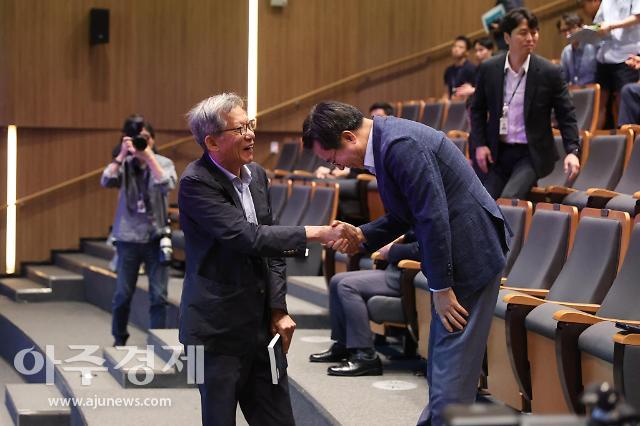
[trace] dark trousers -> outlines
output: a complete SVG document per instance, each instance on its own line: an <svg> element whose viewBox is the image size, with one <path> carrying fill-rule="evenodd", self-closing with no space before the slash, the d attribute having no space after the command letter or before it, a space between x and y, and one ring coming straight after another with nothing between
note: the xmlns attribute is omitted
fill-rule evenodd
<svg viewBox="0 0 640 426"><path fill-rule="evenodd" d="M381 270L365 270L340 273L333 276L330 282L330 300L331 338L347 348L373 348L373 334L370 329L368 312L366 302L372 297L377 295L392 296L400 296L399 291L392 289L386 284L385 271Z"/></svg>
<svg viewBox="0 0 640 426"><path fill-rule="evenodd" d="M501 143L499 147L499 153L491 153L498 156L496 163L490 166L489 172L483 182L490 195L495 199L500 198L515 198L524 199L530 190L536 182L538 178L530 158L528 144L511 144Z"/></svg>
<svg viewBox="0 0 640 426"><path fill-rule="evenodd" d="M459 302L469 313L467 325L463 330L450 333L445 329L438 317L432 304L431 313L433 318L430 325L427 372L427 379L429 387L429 401L418 421L418 426L443 426L443 409L451 403L470 404L475 401L477 389L493 314L495 310L501 275L476 292L466 295L455 292Z"/></svg>
<svg viewBox="0 0 640 426"><path fill-rule="evenodd" d="M618 127L627 124L640 124L640 84L636 83L632 83L624 86L621 91L620 100L620 104L618 120Z"/></svg>
<svg viewBox="0 0 640 426"><path fill-rule="evenodd" d="M144 262L149 282L150 313L150 329L166 328L167 293L168 279L168 267L160 265L159 241L156 240L148 243L134 243L118 241L116 247L118 256L116 289L112 301L112 333L117 342L124 342L129 336L127 329L131 300L136 287L140 265Z"/></svg>
<svg viewBox="0 0 640 426"><path fill-rule="evenodd" d="M295 424L289 395L288 380L286 373L280 380L278 385L272 385L267 347L268 340L266 332L258 349L242 356L223 355L205 351L204 358L204 383L198 385L201 397L202 417L203 426L224 426L235 425L236 411L238 403L249 425L284 426Z"/></svg>

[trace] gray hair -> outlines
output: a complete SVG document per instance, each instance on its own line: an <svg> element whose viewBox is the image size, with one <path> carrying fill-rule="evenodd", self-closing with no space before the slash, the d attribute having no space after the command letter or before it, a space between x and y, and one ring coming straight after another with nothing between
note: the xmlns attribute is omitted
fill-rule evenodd
<svg viewBox="0 0 640 426"><path fill-rule="evenodd" d="M235 93L222 93L203 100L196 105L186 114L191 132L199 145L206 150L205 139L207 135L220 135L227 125L226 121L222 116L227 114L234 108L238 106L244 108L244 100Z"/></svg>

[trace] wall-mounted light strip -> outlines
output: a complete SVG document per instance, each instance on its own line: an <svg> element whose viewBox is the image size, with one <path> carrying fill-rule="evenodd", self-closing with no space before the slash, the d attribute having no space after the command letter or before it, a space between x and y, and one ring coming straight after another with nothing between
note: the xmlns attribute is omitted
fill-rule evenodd
<svg viewBox="0 0 640 426"><path fill-rule="evenodd" d="M257 109L257 91L258 69L258 11L259 7L258 0L249 0L248 40L248 64L247 79L247 115L251 118L256 117Z"/></svg>
<svg viewBox="0 0 640 426"><path fill-rule="evenodd" d="M7 131L7 191L6 230L6 265L5 270L7 274L15 273L16 234L16 209L17 165L17 127L14 125L9 125Z"/></svg>

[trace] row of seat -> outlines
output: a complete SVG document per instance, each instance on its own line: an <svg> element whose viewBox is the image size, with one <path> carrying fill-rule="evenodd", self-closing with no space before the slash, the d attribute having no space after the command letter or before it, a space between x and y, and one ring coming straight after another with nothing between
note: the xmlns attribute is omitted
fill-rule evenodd
<svg viewBox="0 0 640 426"><path fill-rule="evenodd" d="M396 116L425 124L435 129L444 131L446 133L452 130L458 130L469 132L469 124L466 101L446 101L429 98L425 100L412 100L395 103ZM579 130L594 132L597 128L599 112L600 84L590 84L582 86L569 85L569 93L576 110L576 114Z"/></svg>
<svg viewBox="0 0 640 426"><path fill-rule="evenodd" d="M336 219L340 186L337 182L319 182L308 180L272 179L270 185L270 197L273 217L275 222L285 226L329 225ZM301 258L287 258L287 271L289 276L300 275L318 275L322 264L322 249L319 243L310 243L308 247L307 257Z"/></svg>
<svg viewBox="0 0 640 426"><path fill-rule="evenodd" d="M575 206L581 209L585 207L606 208L625 211L634 217L638 209L638 197L640 189L640 143L640 126L624 126L620 130L606 131L597 131L593 134L586 132L581 133L582 144L581 167L580 173L573 182L567 180L563 165L564 155L561 137L556 134L555 143L559 157L551 174L539 180L537 186L532 189L530 199L537 201L551 201Z"/></svg>
<svg viewBox="0 0 640 426"><path fill-rule="evenodd" d="M576 207L557 204L537 203L534 215L531 202L519 200L497 200L514 234L488 342L485 384L492 395L516 409L538 413L583 412L578 397L586 384L597 381L609 381L635 406L640 407L640 335L626 335L614 325L616 321L640 325L640 311L636 307L640 292L640 217L636 218L632 232L629 213L602 209L584 208L580 216ZM431 306L427 280L421 272L419 262L404 260L398 266L402 269L400 298L377 296L369 300L368 305L373 331L383 334L389 328L405 328L407 337L416 340L418 354L426 358ZM358 268L353 262L349 268Z"/></svg>

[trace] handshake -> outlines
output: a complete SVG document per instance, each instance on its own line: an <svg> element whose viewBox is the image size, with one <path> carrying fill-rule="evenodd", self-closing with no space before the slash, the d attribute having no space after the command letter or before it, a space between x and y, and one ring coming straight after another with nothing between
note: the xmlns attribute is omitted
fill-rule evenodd
<svg viewBox="0 0 640 426"><path fill-rule="evenodd" d="M336 220L329 226L305 226L308 241L317 241L334 250L342 252L351 255L360 251L360 245L365 242L364 235L360 229L350 224Z"/></svg>

